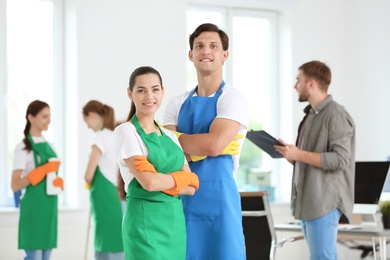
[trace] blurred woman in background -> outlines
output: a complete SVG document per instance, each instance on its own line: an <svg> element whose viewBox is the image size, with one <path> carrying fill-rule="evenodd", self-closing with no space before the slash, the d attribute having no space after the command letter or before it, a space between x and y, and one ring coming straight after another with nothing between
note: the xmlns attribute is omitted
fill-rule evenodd
<svg viewBox="0 0 390 260"><path fill-rule="evenodd" d="M14 158L11 188L15 192L25 188L24 193L20 202L20 209L18 239L18 249L24 249L26 253L25 260L46 260L50 259L52 249L57 247L58 209L58 195L47 195L46 177L48 173L57 172L60 164L59 160L53 161L48 161L53 158L57 158L57 154L53 148L42 135L42 132L47 130L51 121L50 106L46 103L39 100L35 100L29 104L26 113L26 125L24 131L24 139L16 147L14 151ZM63 183L61 178L55 178L53 182L54 186L63 189Z"/></svg>
<svg viewBox="0 0 390 260"><path fill-rule="evenodd" d="M114 136L113 131L115 127L115 116L113 108L96 100L90 100L83 108L82 112L84 120L89 128L91 128L95 134L92 144L89 160L84 177L86 182L86 186L90 189L90 198L92 215L94 220L94 238L95 260L115 260L124 259L122 237L121 233L122 211L121 202L118 195L116 174L118 170L115 160L114 143Z"/></svg>

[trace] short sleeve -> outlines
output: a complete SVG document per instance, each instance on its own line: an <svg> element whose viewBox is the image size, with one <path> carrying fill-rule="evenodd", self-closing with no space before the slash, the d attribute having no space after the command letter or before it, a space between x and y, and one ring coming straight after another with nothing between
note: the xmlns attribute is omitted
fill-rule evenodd
<svg viewBox="0 0 390 260"><path fill-rule="evenodd" d="M234 88L230 87L221 96L217 104L218 109L217 114L217 118L224 118L228 119L233 120L239 123L244 127L247 128L249 123L249 111L248 102L246 96L240 91Z"/></svg>
<svg viewBox="0 0 390 260"><path fill-rule="evenodd" d="M23 142L21 142L15 147L14 152L13 170L25 170L27 165L28 160L28 156L29 152L25 150L24 149L25 146Z"/></svg>
<svg viewBox="0 0 390 260"><path fill-rule="evenodd" d="M99 133L98 131L94 137L92 144L92 145L96 145L98 147L102 154L104 154L106 150L106 145L107 145L105 141L106 141L103 137L102 139L103 133L101 130Z"/></svg>
<svg viewBox="0 0 390 260"><path fill-rule="evenodd" d="M136 155L145 155L141 148L141 143L142 141L137 133L135 127L131 123L127 122L122 124L115 129L114 133L115 139L115 143L116 159L119 161L129 158Z"/></svg>
<svg viewBox="0 0 390 260"><path fill-rule="evenodd" d="M189 93L187 92L183 94L172 98L167 105L165 111L163 118L163 125L178 125L178 115L181 107L185 99L188 95Z"/></svg>

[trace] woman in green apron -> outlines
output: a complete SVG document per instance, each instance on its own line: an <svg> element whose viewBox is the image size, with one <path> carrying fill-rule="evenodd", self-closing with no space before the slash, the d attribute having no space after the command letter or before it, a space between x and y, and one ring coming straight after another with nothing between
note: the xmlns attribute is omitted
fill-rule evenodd
<svg viewBox="0 0 390 260"><path fill-rule="evenodd" d="M161 260L184 260L186 253L186 229L182 203L179 194L193 195L198 187L199 182L196 174L191 173L177 138L173 132L160 128L153 118L161 103L164 93L161 77L158 71L150 67L138 67L130 77L128 93L129 97L132 101L128 122L123 123L115 129L115 144L121 177L118 186L122 198L126 200L126 210L122 224L122 233L126 260L142 260L146 259Z"/></svg>
<svg viewBox="0 0 390 260"><path fill-rule="evenodd" d="M50 259L51 250L57 247L57 226L58 204L57 195L48 195L46 189L46 175L51 172L58 172L59 161L49 161L49 159L57 157L56 153L42 135L43 131L47 130L50 123L50 109L47 103L37 100L29 104L26 114L26 126L24 132L25 138L16 146L14 154L14 161L11 185L13 192L26 188L20 203L20 211L18 245L18 249L24 249L26 253L25 260L35 259L46 260ZM62 179L57 177L53 183L54 186L59 186L63 189Z"/></svg>
<svg viewBox="0 0 390 260"><path fill-rule="evenodd" d="M115 117L113 108L100 102L95 100L90 100L83 108L82 114L85 122L95 133L92 145L92 149L85 174L85 180L90 188L90 198L92 215L94 220L94 238L95 260L120 260L124 259L122 237L121 233L122 211L121 202L118 196L117 189L117 177L116 179L117 166L115 161L114 140Z"/></svg>

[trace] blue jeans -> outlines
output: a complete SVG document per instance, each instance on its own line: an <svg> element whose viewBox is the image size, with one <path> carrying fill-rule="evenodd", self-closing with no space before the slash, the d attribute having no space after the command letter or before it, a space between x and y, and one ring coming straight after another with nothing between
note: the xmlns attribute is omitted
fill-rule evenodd
<svg viewBox="0 0 390 260"><path fill-rule="evenodd" d="M311 220L303 220L301 221L303 233L308 245L310 253L310 260L337 260L337 243L338 223L342 213L337 209L335 209L321 217Z"/></svg>
<svg viewBox="0 0 390 260"><path fill-rule="evenodd" d="M124 260L124 253L122 252L115 252L117 253L111 252L96 252L95 255L95 260Z"/></svg>
<svg viewBox="0 0 390 260"><path fill-rule="evenodd" d="M25 250L26 255L24 259L25 260L48 260L50 259L51 251L53 250L49 249L47 250Z"/></svg>

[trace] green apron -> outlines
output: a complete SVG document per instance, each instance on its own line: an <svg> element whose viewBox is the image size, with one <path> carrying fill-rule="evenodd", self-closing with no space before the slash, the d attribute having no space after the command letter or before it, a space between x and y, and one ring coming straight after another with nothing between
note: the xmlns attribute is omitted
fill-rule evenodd
<svg viewBox="0 0 390 260"><path fill-rule="evenodd" d="M121 203L118 196L117 187L105 178L97 166L90 191L90 196L91 208L94 221L94 247L96 252L123 252L123 246L121 233L122 213Z"/></svg>
<svg viewBox="0 0 390 260"><path fill-rule="evenodd" d="M28 250L40 250L56 248L57 246L58 199L57 195L47 195L46 190L46 177L42 181L35 186L30 185L26 187L26 189L20 203L19 233L18 242L18 248ZM37 167L48 162L49 158L57 158L56 154L47 142L38 143L34 143L29 133L28 139L31 143L35 166Z"/></svg>
<svg viewBox="0 0 390 260"><path fill-rule="evenodd" d="M123 222L122 229L125 257L126 260L143 260L147 259L160 260L184 260L186 253L186 231L184 214L181 200L179 196L171 196L161 192L149 192L143 189L139 182L134 178L128 186L126 211ZM136 116L133 116L132 122L136 128L138 133L149 150L148 161L152 163L157 171L161 173L168 173L181 170L184 164L184 154L180 147L160 130L162 136L159 136L155 133L146 134L140 126Z"/></svg>

